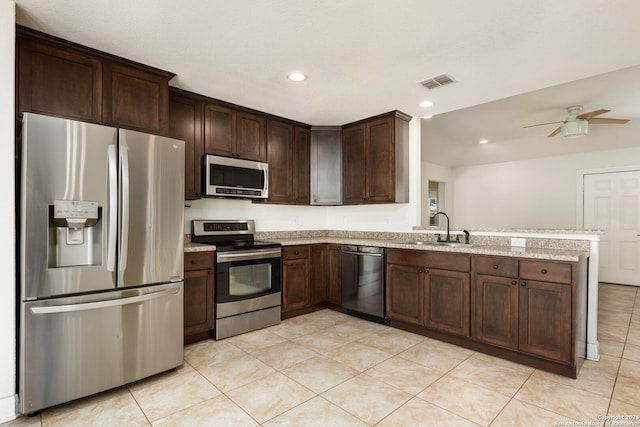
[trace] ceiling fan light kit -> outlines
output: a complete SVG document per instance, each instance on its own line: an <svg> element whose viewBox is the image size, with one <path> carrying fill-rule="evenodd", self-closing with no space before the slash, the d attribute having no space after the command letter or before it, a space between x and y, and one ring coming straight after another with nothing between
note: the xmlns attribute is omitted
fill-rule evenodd
<svg viewBox="0 0 640 427"><path fill-rule="evenodd" d="M589 123L594 124L624 124L630 121L627 119L605 118L596 117L611 111L604 109L596 110L586 113L582 113L582 105L575 105L567 108L568 116L563 122L553 122L536 124L524 127L527 128L552 124L556 124L563 123L547 137L552 137L560 133L567 138L579 137L587 135Z"/></svg>
<svg viewBox="0 0 640 427"><path fill-rule="evenodd" d="M568 121L561 126L561 130L563 137L571 138L580 137L588 134L588 120L575 120L573 121Z"/></svg>

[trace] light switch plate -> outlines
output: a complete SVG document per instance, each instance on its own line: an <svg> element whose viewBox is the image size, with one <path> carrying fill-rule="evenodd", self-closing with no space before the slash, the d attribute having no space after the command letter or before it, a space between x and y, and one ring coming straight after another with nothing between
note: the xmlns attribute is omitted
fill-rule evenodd
<svg viewBox="0 0 640 427"><path fill-rule="evenodd" d="M511 246L514 247L525 247L526 245L526 239L524 238L511 238Z"/></svg>

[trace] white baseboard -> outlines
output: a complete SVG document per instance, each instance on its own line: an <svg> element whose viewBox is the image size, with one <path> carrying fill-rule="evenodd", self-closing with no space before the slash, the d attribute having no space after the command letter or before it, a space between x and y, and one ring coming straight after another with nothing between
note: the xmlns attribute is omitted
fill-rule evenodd
<svg viewBox="0 0 640 427"><path fill-rule="evenodd" d="M599 344L597 340L595 343L587 343L587 357L585 357L589 360L598 361L600 360L599 348Z"/></svg>

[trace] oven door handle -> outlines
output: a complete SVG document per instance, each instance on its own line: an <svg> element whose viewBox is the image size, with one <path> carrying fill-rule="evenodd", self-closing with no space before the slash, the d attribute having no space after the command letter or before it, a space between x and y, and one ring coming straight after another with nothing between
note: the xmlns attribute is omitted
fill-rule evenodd
<svg viewBox="0 0 640 427"><path fill-rule="evenodd" d="M281 257L281 248L275 249L268 249L249 251L222 252L217 254L217 262L220 263L237 261L241 261L262 259L278 257Z"/></svg>

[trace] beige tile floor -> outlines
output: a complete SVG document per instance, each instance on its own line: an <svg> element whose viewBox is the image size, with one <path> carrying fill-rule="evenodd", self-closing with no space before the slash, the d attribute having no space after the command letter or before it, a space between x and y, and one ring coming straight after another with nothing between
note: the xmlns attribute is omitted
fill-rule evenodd
<svg viewBox="0 0 640 427"><path fill-rule="evenodd" d="M287 320L277 326L220 341L207 341L185 347L185 365L175 372L162 374L118 389L49 409L32 418L23 417L7 424L13 426L324 426L555 426L559 421L597 422L607 415L640 415L640 292L634 287L600 284L599 333L602 354L599 362L585 361L577 381L402 331L365 321L329 310L325 310Z"/></svg>

